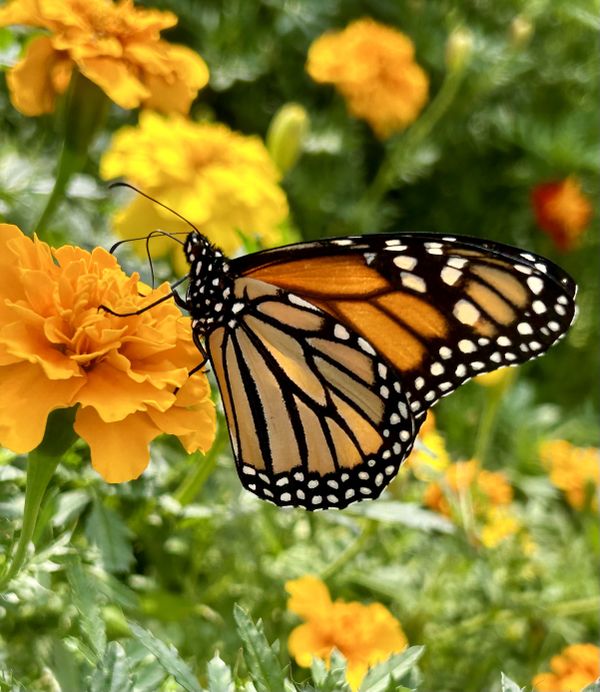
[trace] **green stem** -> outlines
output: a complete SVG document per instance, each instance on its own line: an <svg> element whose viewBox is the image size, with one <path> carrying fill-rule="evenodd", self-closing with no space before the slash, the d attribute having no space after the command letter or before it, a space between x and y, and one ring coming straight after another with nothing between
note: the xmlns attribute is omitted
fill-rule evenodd
<svg viewBox="0 0 600 692"><path fill-rule="evenodd" d="M489 388L481 417L479 423L476 439L473 457L483 466L485 466L491 442L493 438L499 410L503 399L506 392L512 384L516 376L516 370L512 369L506 373L505 378L498 384Z"/></svg>
<svg viewBox="0 0 600 692"><path fill-rule="evenodd" d="M42 454L35 449L29 456L27 464L27 474L24 513L21 533L15 550L9 563L8 568L0 578L0 593L20 571L26 559L29 545L35 530L42 501L49 482L60 460L60 456L53 457Z"/></svg>
<svg viewBox="0 0 600 692"><path fill-rule="evenodd" d="M367 520L357 538L332 562L321 572L321 577L324 582L331 577L339 572L343 566L344 566L363 550L364 546L375 532L377 527L377 522L373 520Z"/></svg>
<svg viewBox="0 0 600 692"><path fill-rule="evenodd" d="M216 438L212 446L201 461L193 463L191 470L174 493L174 498L182 505L190 504L198 495L207 480L215 468L218 457L227 443L226 423L221 422L218 427Z"/></svg>

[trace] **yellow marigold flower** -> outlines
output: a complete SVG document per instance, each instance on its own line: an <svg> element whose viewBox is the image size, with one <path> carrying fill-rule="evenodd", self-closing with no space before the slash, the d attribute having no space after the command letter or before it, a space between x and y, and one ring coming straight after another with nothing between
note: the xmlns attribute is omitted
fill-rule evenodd
<svg viewBox="0 0 600 692"><path fill-rule="evenodd" d="M446 469L450 464L450 458L447 451L444 438L435 427L435 418L432 411L428 411L427 416L420 430L418 439L422 444L414 449L406 460L404 465L409 467L417 478L426 481L431 479L432 475L438 474Z"/></svg>
<svg viewBox="0 0 600 692"><path fill-rule="evenodd" d="M73 69L77 69L87 78L96 84L119 106L130 109L141 105L163 111L187 112L198 91L208 83L208 70L203 60L189 48L160 40L160 32L175 25L178 19L173 13L134 7L132 0L122 0L116 4L111 0L13 0L0 9L0 26L20 24L46 29L50 34L36 37L29 43L24 57L7 75L13 105L24 114L32 116L53 111L57 95L64 93L70 81Z"/></svg>
<svg viewBox="0 0 600 692"><path fill-rule="evenodd" d="M264 245L278 244L280 236L279 227L288 215L287 199L278 182L281 176L259 137L240 135L222 124L196 123L175 115L164 117L148 111L140 115L139 126L124 127L115 134L109 149L102 158L100 172L105 179L123 176L144 191L182 214L228 254L234 253L242 244L238 231L249 236L258 236ZM161 229L171 231L189 231L188 226L166 210L142 197L136 197L127 207L116 215L114 222L117 233L124 238L139 236L141 229ZM158 239L152 248L156 254L165 253L174 246L169 239Z"/></svg>
<svg viewBox="0 0 600 692"><path fill-rule="evenodd" d="M138 275L126 276L113 256L99 247L90 252L69 245L53 250L44 242L24 236L16 226L1 224L0 237L0 444L17 453L26 453L37 447L43 438L48 414L55 409L78 406L74 429L90 446L93 467L109 482L120 482L138 477L149 463L148 443L162 433L176 434L188 452L210 447L215 433L215 413L206 376L199 372L189 378L188 372L198 364L199 356L191 340L190 323L169 300L137 316L115 317L98 307L103 304L118 312L131 312L149 304L170 290L167 284L152 292L138 281Z"/></svg>
<svg viewBox="0 0 600 692"><path fill-rule="evenodd" d="M600 675L600 647L590 643L576 644L568 646L558 655L551 658L550 665L552 672L539 674L534 677L532 684L535 692L577 692L595 681Z"/></svg>
<svg viewBox="0 0 600 692"><path fill-rule="evenodd" d="M600 482L600 457L598 448L583 448L577 447L564 440L545 441L540 447L540 457L543 464L550 472L550 480L558 488L564 492L570 505L576 509L583 509L587 499L591 496L593 489L597 489Z"/></svg>
<svg viewBox="0 0 600 692"><path fill-rule="evenodd" d="M414 60L414 47L411 39L395 29L366 18L353 22L341 31L330 31L317 39L310 45L306 70L316 82L333 84L343 96L351 113L355 116L366 120L380 138L385 138L405 128L417 118L427 100L428 92L428 79L426 73Z"/></svg>
<svg viewBox="0 0 600 692"><path fill-rule="evenodd" d="M334 647L343 654L347 662L347 680L353 691L357 690L370 667L386 660L394 653L402 652L407 646L407 640L399 623L383 605L378 603L367 605L356 602L332 601L326 585L315 576L304 577L286 582L286 589L290 595L287 608L304 619L306 623L298 626L291 633L288 640L289 651L300 666L309 667L314 656L328 663Z"/></svg>
<svg viewBox="0 0 600 692"><path fill-rule="evenodd" d="M510 504L513 496L512 489L504 473L500 471L494 472L480 469L478 463L474 460L452 463L446 470L443 479L439 482L430 483L424 494L424 503L431 508L447 516L451 516L451 507L449 501L458 502L459 496L463 493L470 492L472 497L472 503L476 514L483 514L490 504L496 506Z"/></svg>
<svg viewBox="0 0 600 692"><path fill-rule="evenodd" d="M506 539L518 533L521 529L522 525L518 518L505 507L494 506L490 508L486 515L485 522L481 530L480 536L482 544L489 548L493 548L497 546Z"/></svg>

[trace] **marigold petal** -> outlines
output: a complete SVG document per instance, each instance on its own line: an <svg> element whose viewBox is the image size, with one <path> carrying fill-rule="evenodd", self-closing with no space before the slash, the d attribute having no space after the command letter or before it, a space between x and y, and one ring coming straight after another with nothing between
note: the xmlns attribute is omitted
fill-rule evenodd
<svg viewBox="0 0 600 692"><path fill-rule="evenodd" d="M301 667L311 667L313 656L327 661L332 651L333 646L322 629L311 623L298 625L293 629L288 638L288 648L289 652Z"/></svg>
<svg viewBox="0 0 600 692"><path fill-rule="evenodd" d="M86 441L90 448L92 466L103 478L106 482L113 483L125 482L139 477L149 463L149 443L161 433L145 414L134 414L120 421L108 423L104 421L92 407L83 407L78 410L75 421L74 428L78 435Z"/></svg>
<svg viewBox="0 0 600 692"><path fill-rule="evenodd" d="M76 393L83 383L83 378L73 378L66 380L48 380L39 366L25 362L0 367L0 444L17 453L26 453L37 447L43 439L48 415L52 410L70 406Z"/></svg>
<svg viewBox="0 0 600 692"><path fill-rule="evenodd" d="M356 692L359 688L369 669L369 665L362 661L348 661L346 672L346 679L352 691Z"/></svg>
<svg viewBox="0 0 600 692"><path fill-rule="evenodd" d="M285 585L286 590L290 595L287 605L287 609L308 620L313 618L320 619L327 616L327 612L331 609L332 603L328 589L325 583L316 576L306 575L297 579L287 581Z"/></svg>
<svg viewBox="0 0 600 692"><path fill-rule="evenodd" d="M57 93L57 86L64 84L64 80L55 80L54 75L57 70L69 71L72 67L66 55L55 50L49 37L41 36L31 41L23 58L8 73L7 80L11 96L11 100L16 109L28 116L36 116L53 111Z"/></svg>
<svg viewBox="0 0 600 692"><path fill-rule="evenodd" d="M129 109L138 107L150 94L149 90L136 76L134 71L127 63L115 58L98 56L86 58L78 62L78 66L82 74L101 88L111 100L123 108Z"/></svg>
<svg viewBox="0 0 600 692"><path fill-rule="evenodd" d="M46 23L38 8L38 0L13 0L0 9L0 26L21 25L36 26L45 27Z"/></svg>

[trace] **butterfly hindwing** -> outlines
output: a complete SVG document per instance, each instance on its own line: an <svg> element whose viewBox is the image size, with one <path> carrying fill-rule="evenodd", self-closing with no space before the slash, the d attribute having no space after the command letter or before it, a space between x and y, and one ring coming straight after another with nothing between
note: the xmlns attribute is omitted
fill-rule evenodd
<svg viewBox="0 0 600 692"><path fill-rule="evenodd" d="M471 238L422 234L401 234L332 239L277 248L234 260L235 271L283 288L306 299L367 340L401 378L412 411L419 420L424 410L473 376L505 366L518 364L540 355L566 332L574 316L576 287L571 278L557 266L541 257L501 244Z"/></svg>
<svg viewBox="0 0 600 692"><path fill-rule="evenodd" d="M357 500L377 497L397 472L400 464L411 450L418 425L410 410L399 375L382 359L369 342L319 308L291 293L254 279L240 278L235 281L236 309L228 323L212 331L207 338L207 347L222 396L238 471L243 485L258 496L281 505L301 506L310 509L341 508Z"/></svg>

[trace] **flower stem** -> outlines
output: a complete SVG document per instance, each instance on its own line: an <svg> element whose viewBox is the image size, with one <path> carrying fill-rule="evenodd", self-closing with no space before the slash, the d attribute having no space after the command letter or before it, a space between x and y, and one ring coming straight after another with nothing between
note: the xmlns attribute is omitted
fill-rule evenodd
<svg viewBox="0 0 600 692"><path fill-rule="evenodd" d="M226 425L223 420L219 425L216 437L212 446L204 456L202 461L194 463L190 471L174 493L174 498L182 505L190 504L198 495L207 480L215 468L218 457L227 443Z"/></svg>
<svg viewBox="0 0 600 692"><path fill-rule="evenodd" d="M337 574L341 569L344 566L363 550L363 548L369 539L375 532L377 527L377 521L370 519L365 522L361 531L355 540L332 562L321 572L321 578L325 581L335 574Z"/></svg>
<svg viewBox="0 0 600 692"><path fill-rule="evenodd" d="M48 484L60 460L61 456L53 457L44 455L35 450L29 454L27 465L27 474L24 513L21 531L17 545L7 568L0 578L0 591L4 590L9 583L20 571L25 561L31 539L35 530L41 504Z"/></svg>
<svg viewBox="0 0 600 692"><path fill-rule="evenodd" d="M473 457L483 466L485 465L491 441L492 441L497 420L498 413L503 399L506 392L512 385L516 376L516 369L510 369L502 381L493 387L489 387L480 420L476 438Z"/></svg>

